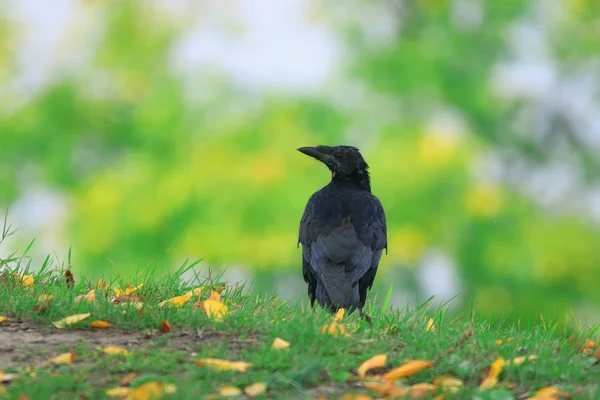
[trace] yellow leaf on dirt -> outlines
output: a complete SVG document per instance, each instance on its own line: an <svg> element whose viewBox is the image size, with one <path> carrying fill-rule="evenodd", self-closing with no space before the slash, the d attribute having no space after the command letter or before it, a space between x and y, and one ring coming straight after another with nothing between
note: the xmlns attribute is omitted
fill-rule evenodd
<svg viewBox="0 0 600 400"><path fill-rule="evenodd" d="M229 370L242 372L246 372L252 365L251 363L240 361L231 361L219 359L209 358L205 358L196 360L197 365L207 367L217 371L225 370Z"/></svg>
<svg viewBox="0 0 600 400"><path fill-rule="evenodd" d="M224 397L236 397L241 395L242 394L242 390L237 387L233 386L221 386L219 390L219 394Z"/></svg>
<svg viewBox="0 0 600 400"><path fill-rule="evenodd" d="M264 393L267 389L267 387L266 383L262 382L258 382L250 385L245 388L244 387L244 392L247 396L252 397L254 397Z"/></svg>
<svg viewBox="0 0 600 400"><path fill-rule="evenodd" d="M412 375L418 373L424 369L432 367L432 362L425 360L413 360L406 363L401 366L394 369L385 374L384 377L387 381L395 381L400 378Z"/></svg>
<svg viewBox="0 0 600 400"><path fill-rule="evenodd" d="M62 329L73 324L80 322L90 317L92 313L84 313L82 314L78 314L72 315L58 321L52 322L52 323L56 328L61 329Z"/></svg>
<svg viewBox="0 0 600 400"><path fill-rule="evenodd" d="M117 387L115 388L109 389L105 391L106 395L110 397L114 397L123 398L129 395L132 390L131 388L125 387Z"/></svg>
<svg viewBox="0 0 600 400"><path fill-rule="evenodd" d="M83 295L79 295L74 298L74 301L76 302L83 301L81 300L86 301L90 303L96 300L96 291L95 289L91 289L87 294Z"/></svg>
<svg viewBox="0 0 600 400"><path fill-rule="evenodd" d="M4 323L4 322L8 321L8 318L4 316L0 316L0 323Z"/></svg>
<svg viewBox="0 0 600 400"><path fill-rule="evenodd" d="M209 299L209 300L204 301L203 305L206 315L210 318L216 321L222 321L225 316L228 315L228 307L224 304L219 301Z"/></svg>
<svg viewBox="0 0 600 400"><path fill-rule="evenodd" d="M346 327L342 324L340 324L336 322L331 322L333 323L325 324L321 329L321 333L323 334L327 334L335 336L341 335L346 336L350 336L346 331Z"/></svg>
<svg viewBox="0 0 600 400"><path fill-rule="evenodd" d="M123 386L129 385L130 383L138 377L138 373L134 372L133 372L123 376L120 380L120 385Z"/></svg>
<svg viewBox="0 0 600 400"><path fill-rule="evenodd" d="M278 337L276 338L275 338L271 348L277 350L286 349L290 347L290 343L287 341Z"/></svg>
<svg viewBox="0 0 600 400"><path fill-rule="evenodd" d="M420 399L427 396L433 392L434 392L436 388L433 384L429 383L418 383L410 386L409 390L409 394L410 398L415 399Z"/></svg>
<svg viewBox="0 0 600 400"><path fill-rule="evenodd" d="M433 382L436 387L439 387L446 391L450 391L450 392L454 393L460 390L463 385L463 381L457 378L445 376L439 376L435 378Z"/></svg>
<svg viewBox="0 0 600 400"><path fill-rule="evenodd" d="M71 352L67 353L63 353L45 362L48 364L72 364L75 354Z"/></svg>
<svg viewBox="0 0 600 400"><path fill-rule="evenodd" d="M150 382L143 384L136 388L132 389L126 397L126 400L148 400L161 398L160 397L165 394L172 394L176 392L176 387L171 384L165 384L154 382Z"/></svg>
<svg viewBox="0 0 600 400"><path fill-rule="evenodd" d="M334 320L337 322L341 322L342 321L345 314L345 309L343 308L341 308L337 310Z"/></svg>
<svg viewBox="0 0 600 400"><path fill-rule="evenodd" d="M383 354L379 354L381 355L376 355L363 362L357 369L357 374L360 379L364 379L368 371L375 368L380 368L386 365L387 359L387 355Z"/></svg>
<svg viewBox="0 0 600 400"><path fill-rule="evenodd" d="M387 382L368 382L364 384L365 389L366 388L376 392L380 395L384 397L395 398L400 398L407 395L410 390L406 387L400 386Z"/></svg>
<svg viewBox="0 0 600 400"><path fill-rule="evenodd" d="M523 356L517 357L513 359L509 362L506 364L518 366L522 364L526 361L530 361L537 360L538 358L538 356L534 355L531 355L527 356Z"/></svg>
<svg viewBox="0 0 600 400"><path fill-rule="evenodd" d="M92 321L88 326L92 328L101 329L106 329L112 327L112 323L111 325L109 322L101 320L94 320L96 321Z"/></svg>
<svg viewBox="0 0 600 400"><path fill-rule="evenodd" d="M168 333L172 331L172 329L170 323L166 320L159 324L159 327L160 331L164 333Z"/></svg>
<svg viewBox="0 0 600 400"><path fill-rule="evenodd" d="M428 321L426 328L426 331L433 331L435 330L434 321L431 317Z"/></svg>
<svg viewBox="0 0 600 400"><path fill-rule="evenodd" d="M125 348L114 346L107 346L100 349L106 354L113 355L121 355L128 356L130 353Z"/></svg>

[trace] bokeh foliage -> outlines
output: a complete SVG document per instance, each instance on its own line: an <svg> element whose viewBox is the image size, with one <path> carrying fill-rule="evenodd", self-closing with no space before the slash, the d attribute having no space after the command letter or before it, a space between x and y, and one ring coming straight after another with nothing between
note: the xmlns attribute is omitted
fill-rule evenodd
<svg viewBox="0 0 600 400"><path fill-rule="evenodd" d="M63 192L72 203L67 224L78 270L100 272L110 268L108 258L120 266L124 275L149 262L175 266L186 258L203 258L209 265L241 265L265 271L298 271L300 253L296 248L298 223L307 197L329 180L325 168L294 151L298 147L311 144L348 142L348 133L359 121L355 114L332 104L325 96L266 93L259 100L221 75L198 71L199 81L191 87L170 69L170 54L185 26L138 1L94 3L105 30L88 66L60 77L34 99L0 120L0 203L9 204L18 200L23 167L34 168L38 179ZM600 280L600 230L593 224L567 212L556 216L539 208L534 201L501 180L481 180L476 171L492 149L516 150L519 157L536 162L552 162L552 154L514 123L525 101L498 98L489 81L494 68L510 54L505 32L532 12L529 3L515 0L484 3L484 17L478 28L462 29L453 22L451 1L416 0L403 2L402 8L388 5L399 21L392 41L373 47L356 24L331 17L331 23L346 41L351 63L342 71L347 78L364 84L374 96L386 96L401 112L401 117L390 118L360 140L373 176L373 189L385 206L389 228L389 255L383 258L381 276L416 268L429 249L440 249L453 259L460 277L461 306L468 307L472 297L485 312L517 311L516 315L563 312L600 304L600 295L593 285ZM594 44L592 27L599 22L591 0L568 2L553 49L566 67L584 62ZM464 123L457 135L430 124L430 116L442 107L454 110ZM11 65L11 55L1 36L0 49L2 64ZM595 166L582 156L581 169L588 170ZM337 15L334 6L322 12L325 18ZM17 71L7 68L0 72L9 76ZM368 6L357 1L355 10Z"/></svg>

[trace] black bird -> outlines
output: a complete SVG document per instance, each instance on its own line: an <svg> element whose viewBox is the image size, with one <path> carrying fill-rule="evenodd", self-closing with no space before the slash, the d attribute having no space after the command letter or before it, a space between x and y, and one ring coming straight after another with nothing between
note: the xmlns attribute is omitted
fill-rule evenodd
<svg viewBox="0 0 600 400"><path fill-rule="evenodd" d="M297 150L322 162L328 167L332 175L331 182L311 196L306 206L300 224L298 245L302 244L303 277L308 286L308 295L313 308L315 299L322 306L333 312L340 308L344 308L351 314L357 307L362 315L367 293L372 286L383 250L387 250L387 230L384 210L378 198L371 194L370 177L367 164L356 147L348 146L321 146L297 148Z"/></svg>

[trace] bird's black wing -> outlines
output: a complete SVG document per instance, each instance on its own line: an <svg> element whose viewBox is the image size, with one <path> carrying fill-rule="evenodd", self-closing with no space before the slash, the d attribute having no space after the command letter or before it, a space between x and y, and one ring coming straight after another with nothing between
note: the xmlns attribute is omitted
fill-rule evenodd
<svg viewBox="0 0 600 400"><path fill-rule="evenodd" d="M371 289L377 272L380 258L384 249L387 251L387 226L385 213L380 201L373 195L369 205L366 209L366 213L363 224L359 227L359 234L364 244L370 246L373 251L370 267L360 279L359 281L360 309L364 306L367 291Z"/></svg>
<svg viewBox="0 0 600 400"><path fill-rule="evenodd" d="M374 279L382 249L387 245L385 219L381 205L377 199L369 193L357 192L347 197L340 198L330 193L320 191L311 196L301 222L299 240L303 245L303 271L305 280L309 285L309 297L314 291L319 278L323 283L329 299L335 305L346 305L350 302L356 306L364 304L361 287L370 287ZM360 297L355 299L352 288L358 281Z"/></svg>

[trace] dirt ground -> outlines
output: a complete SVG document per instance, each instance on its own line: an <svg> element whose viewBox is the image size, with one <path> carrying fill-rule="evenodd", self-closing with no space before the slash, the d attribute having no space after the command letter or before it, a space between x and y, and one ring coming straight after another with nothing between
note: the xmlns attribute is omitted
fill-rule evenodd
<svg viewBox="0 0 600 400"><path fill-rule="evenodd" d="M130 331L114 328L100 330L76 329L59 330L53 327L26 320L13 319L0 324L0 369L28 365L36 366L51 357L67 351L73 351L78 344L84 344L91 348L103 346L118 346L133 350L150 346L167 347L171 350L197 351L200 346L223 339L216 336L205 335L200 331L186 331L179 333L170 334L168 340L157 342L164 334L157 330L152 332ZM232 347L239 347L240 343L234 339L231 343Z"/></svg>

